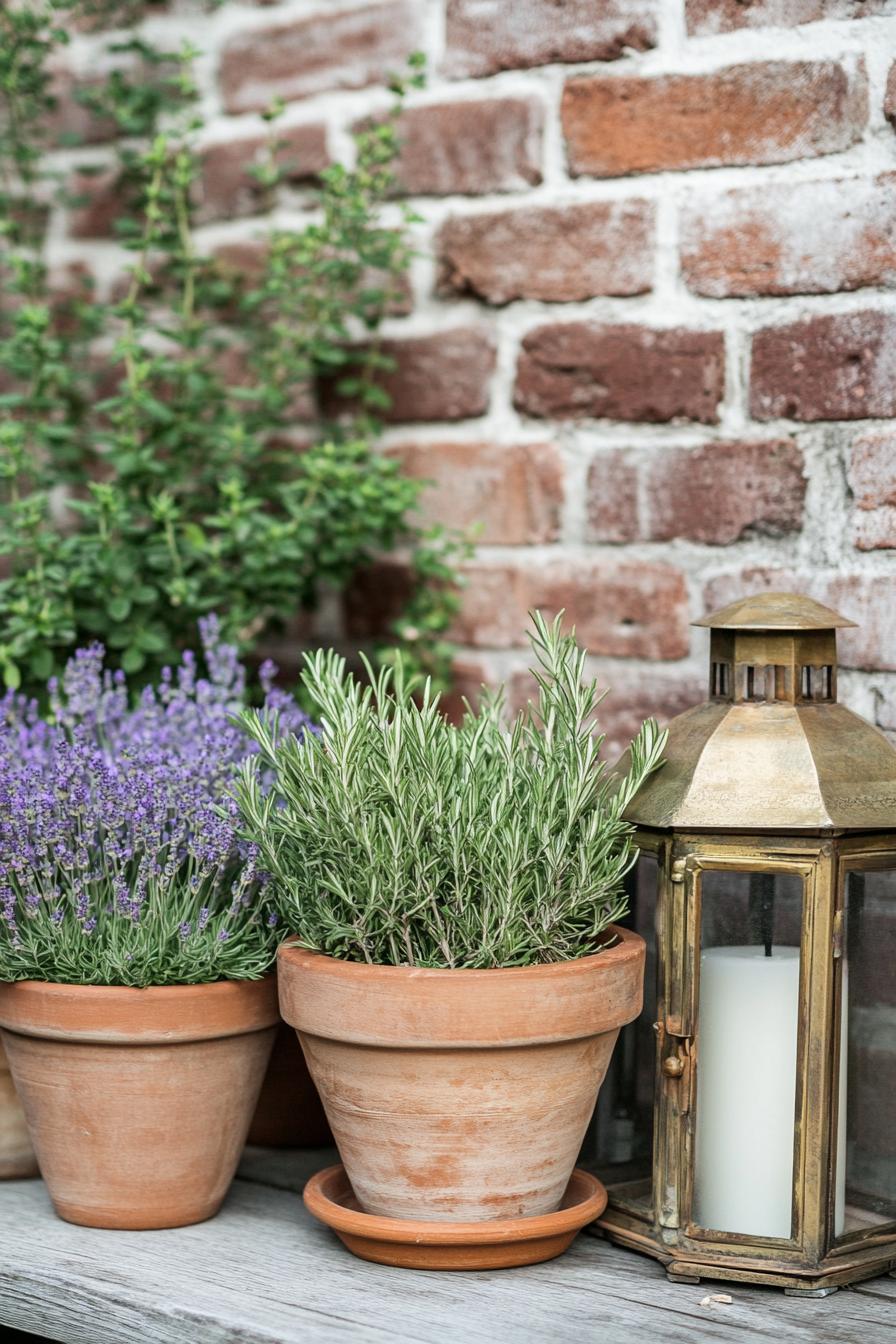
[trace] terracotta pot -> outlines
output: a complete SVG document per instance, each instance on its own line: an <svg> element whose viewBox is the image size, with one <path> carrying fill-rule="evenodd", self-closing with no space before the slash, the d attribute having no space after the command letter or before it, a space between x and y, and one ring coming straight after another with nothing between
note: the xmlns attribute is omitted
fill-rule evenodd
<svg viewBox="0 0 896 1344"><path fill-rule="evenodd" d="M216 1214L232 1180L273 1043L277 1013L275 979L139 989L23 981L0 985L0 1028L39 1164L57 1213L66 1220L88 1226L122 1229L168 1228L202 1221Z"/></svg>
<svg viewBox="0 0 896 1344"><path fill-rule="evenodd" d="M289 946L281 947L278 959L281 1014L296 1027L352 1187L363 1211L385 1217L459 1222L544 1215L559 1209L621 1025L635 1019L641 1008L645 944L637 934L616 928L617 943L595 955L564 963L498 970L433 970L344 962Z"/></svg>
<svg viewBox="0 0 896 1344"><path fill-rule="evenodd" d="M13 1082L4 1050L0 1043L0 1179L15 1179L35 1176L39 1174L37 1163L29 1137L24 1112Z"/></svg>
<svg viewBox="0 0 896 1344"><path fill-rule="evenodd" d="M288 1024L281 1022L276 1035L273 1049L247 1139L247 1143L274 1148L309 1148L330 1146L333 1139L320 1098L309 1073L295 1030Z"/></svg>

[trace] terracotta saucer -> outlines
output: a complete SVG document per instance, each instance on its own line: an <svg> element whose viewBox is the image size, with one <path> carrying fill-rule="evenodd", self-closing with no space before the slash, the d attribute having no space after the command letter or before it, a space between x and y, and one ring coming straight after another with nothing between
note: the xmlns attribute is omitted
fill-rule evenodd
<svg viewBox="0 0 896 1344"><path fill-rule="evenodd" d="M396 1219L366 1214L360 1208L343 1166L339 1163L313 1175L304 1188L304 1204L313 1215L334 1230L348 1249L361 1258L401 1268L466 1270L489 1269L527 1265L554 1258L567 1249L578 1231L602 1213L608 1200L604 1187L593 1175L575 1168L559 1210L549 1215L464 1223Z"/></svg>

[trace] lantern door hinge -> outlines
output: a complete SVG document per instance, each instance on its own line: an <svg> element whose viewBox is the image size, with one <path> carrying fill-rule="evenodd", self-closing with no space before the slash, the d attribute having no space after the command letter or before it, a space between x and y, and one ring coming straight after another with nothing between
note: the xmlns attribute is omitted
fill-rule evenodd
<svg viewBox="0 0 896 1344"><path fill-rule="evenodd" d="M693 1056L693 1038L679 1030L675 1030L670 1022L655 1022L654 1026L660 1045L660 1067L664 1080L673 1087L676 1095L676 1105L679 1115L685 1115L690 1111L691 1079Z"/></svg>
<svg viewBox="0 0 896 1344"><path fill-rule="evenodd" d="M832 954L834 959L840 959L843 955L844 937L844 912L842 909L835 912L833 923L832 946Z"/></svg>

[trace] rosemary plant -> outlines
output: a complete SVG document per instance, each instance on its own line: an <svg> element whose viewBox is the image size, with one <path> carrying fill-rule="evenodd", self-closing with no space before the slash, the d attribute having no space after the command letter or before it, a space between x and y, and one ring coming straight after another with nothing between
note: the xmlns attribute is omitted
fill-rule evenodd
<svg viewBox="0 0 896 1344"><path fill-rule="evenodd" d="M649 719L633 741L626 768L611 777L599 755L604 737L595 734L596 684L583 680L585 656L574 639L536 613L530 638L538 664L538 701L505 725L500 692L454 727L445 719L429 683L420 688L404 678L401 665L369 672L371 683L363 686L348 676L344 660L330 650L307 655L303 683L323 727L322 736L293 740L279 733L276 715L249 710L240 720L260 751L242 765L236 790L247 838L259 846L260 861L271 876L271 898L286 926L304 947L347 960L448 968L509 967L576 958L598 950L603 932L627 910L622 880L637 856L623 810L660 760L666 735Z"/></svg>

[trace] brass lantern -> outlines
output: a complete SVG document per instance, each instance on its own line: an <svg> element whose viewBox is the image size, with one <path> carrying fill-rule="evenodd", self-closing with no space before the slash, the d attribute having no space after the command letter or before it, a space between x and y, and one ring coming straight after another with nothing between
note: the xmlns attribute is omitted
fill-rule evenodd
<svg viewBox="0 0 896 1344"><path fill-rule="evenodd" d="M744 599L696 623L711 629L709 699L671 722L665 764L645 785L629 807L641 852L632 885L630 920L649 942L644 1013L622 1033L584 1155L610 1189L607 1211L594 1230L664 1261L670 1278L691 1283L704 1278L763 1283L818 1297L896 1266L896 753L883 734L837 702L836 629L854 624L804 596L771 593Z"/></svg>

